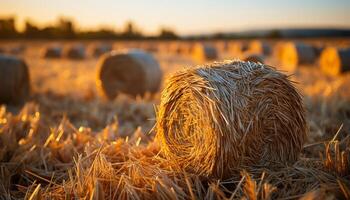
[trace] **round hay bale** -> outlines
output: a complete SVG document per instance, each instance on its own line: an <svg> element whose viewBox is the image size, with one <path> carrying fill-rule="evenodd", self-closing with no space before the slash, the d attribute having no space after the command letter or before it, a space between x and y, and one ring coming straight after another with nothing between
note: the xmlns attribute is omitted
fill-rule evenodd
<svg viewBox="0 0 350 200"><path fill-rule="evenodd" d="M64 55L66 58L75 59L84 59L85 57L85 50L84 46L80 45L72 45L65 49Z"/></svg>
<svg viewBox="0 0 350 200"><path fill-rule="evenodd" d="M161 142L162 151L165 156L187 170L202 175L224 178L230 176L239 166L271 166L276 163L292 163L297 160L306 137L307 128L302 100L295 88L289 80L287 76L268 66L251 62L231 61L217 62L211 65L194 67L178 72L169 78L162 93L160 106L157 115L157 140Z"/></svg>
<svg viewBox="0 0 350 200"><path fill-rule="evenodd" d="M118 52L111 52L103 55L98 62L97 85L102 94L109 99L113 99L120 93L125 93L134 96L143 95L147 92L155 93L159 90L162 78L162 72L160 66L153 56L140 50L128 50L130 51Z"/></svg>
<svg viewBox="0 0 350 200"><path fill-rule="evenodd" d="M15 46L11 48L10 47L9 53L15 55L23 54L25 52L26 48L26 46L22 45L18 45L16 46Z"/></svg>
<svg viewBox="0 0 350 200"><path fill-rule="evenodd" d="M257 63L261 63L264 64L265 62L265 56L260 54L247 54L247 56L246 54L242 60L244 61L248 61Z"/></svg>
<svg viewBox="0 0 350 200"><path fill-rule="evenodd" d="M43 51L43 57L46 58L60 58L62 55L62 48L58 46L48 46L50 47L46 47Z"/></svg>
<svg viewBox="0 0 350 200"><path fill-rule="evenodd" d="M321 53L320 62L321 70L326 74L334 76L350 71L350 48L344 49L332 47L328 47Z"/></svg>
<svg viewBox="0 0 350 200"><path fill-rule="evenodd" d="M100 45L96 45L92 47L91 52L92 53L90 53L92 57L98 57L110 51L112 51L112 45L106 44L98 44Z"/></svg>
<svg viewBox="0 0 350 200"><path fill-rule="evenodd" d="M245 53L248 49L248 45L247 43L243 41L239 42L235 41L237 42L230 42L228 45L228 51L235 56L239 56Z"/></svg>
<svg viewBox="0 0 350 200"><path fill-rule="evenodd" d="M285 43L283 42L277 42L273 47L273 57L280 61L282 61L282 56L283 48Z"/></svg>
<svg viewBox="0 0 350 200"><path fill-rule="evenodd" d="M197 43L193 48L192 55L195 60L199 62L201 62L210 60L214 60L218 58L218 53L215 47L212 46L208 44L203 44Z"/></svg>
<svg viewBox="0 0 350 200"><path fill-rule="evenodd" d="M297 66L307 64L313 64L316 60L316 53L313 47L310 45L298 42L288 42L283 46L282 51L282 56L281 54L282 60L282 64L287 67L291 70L294 70Z"/></svg>
<svg viewBox="0 0 350 200"><path fill-rule="evenodd" d="M256 40L252 40L254 41L250 42L249 47L249 52L253 53L266 55L270 55L272 51L271 48L271 47L267 42Z"/></svg>
<svg viewBox="0 0 350 200"><path fill-rule="evenodd" d="M30 82L28 68L25 62L21 59L14 57L10 56L0 55L0 103L16 104L23 103L30 93Z"/></svg>

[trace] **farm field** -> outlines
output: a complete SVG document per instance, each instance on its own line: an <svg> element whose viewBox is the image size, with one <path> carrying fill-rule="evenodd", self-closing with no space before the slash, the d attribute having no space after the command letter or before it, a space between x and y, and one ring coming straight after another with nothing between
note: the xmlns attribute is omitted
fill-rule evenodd
<svg viewBox="0 0 350 200"><path fill-rule="evenodd" d="M265 64L274 67L282 73L288 75L302 97L302 103L306 112L307 135L299 156L295 163L269 166L239 166L223 178L201 173L195 170L190 170L168 158L158 137L157 115L162 98L162 91L167 88L167 81L174 73L200 65L205 65L218 61L244 59L250 52L241 48L241 44L249 44L254 40L210 41L97 41L1 41L0 46L7 50L22 44L25 49L14 55L25 60L29 70L31 94L23 105L2 104L0 108L0 199L202 199L350 199L350 72L327 76L320 68L320 52L312 62L289 67L279 57L278 45L297 40L266 40L271 53L254 53L262 56ZM116 51L133 48L141 49L154 57L163 74L158 92L135 96L121 93L114 99L105 99L96 85L98 68L101 57L92 55L91 48L101 44L108 44ZM65 48L74 44L81 44L85 49L86 55L83 59L57 58L44 58L43 53L48 46L56 45ZM319 48L331 46L342 48L350 47L349 38L329 39L318 38L298 41ZM193 48L200 44L204 44L214 48L218 56L208 59L198 58ZM125 76L133 76L133 71L129 70ZM135 86L145 83L136 79ZM204 158L198 165L206 165Z"/></svg>

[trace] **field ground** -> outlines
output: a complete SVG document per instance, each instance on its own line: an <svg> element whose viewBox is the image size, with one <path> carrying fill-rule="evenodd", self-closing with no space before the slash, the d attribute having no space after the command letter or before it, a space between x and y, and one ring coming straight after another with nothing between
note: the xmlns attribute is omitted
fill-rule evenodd
<svg viewBox="0 0 350 200"><path fill-rule="evenodd" d="M307 112L307 120L310 132L300 160L293 166L283 166L279 169L249 170L239 172L229 180L217 180L202 178L186 172L179 172L175 169L167 166L167 162L159 153L159 147L153 140L156 108L160 100L160 93L134 99L122 94L113 101L106 101L100 97L95 85L97 58L89 56L84 60L54 59L46 59L41 56L41 51L49 42L23 42L27 49L19 56L24 58L29 67L32 87L32 95L29 100L23 107L2 105L0 112L0 198L48 198L67 199L82 198L107 199L116 197L137 199L150 198L162 199L215 198L220 199L245 197L249 199L268 199L270 195L274 198L296 199L306 195L308 199L339 199L350 198L350 136L350 73L335 77L328 77L320 72L317 61L313 66L298 66L297 71L286 71L291 77L302 95ZM189 56L162 51L154 53L161 66L165 77L182 68L200 64ZM350 42L344 39L332 40L320 39L306 42L322 45L349 46ZM275 57L269 57L267 63L282 70L281 65ZM236 56L226 52L220 52L219 60L236 58ZM113 42L114 49L127 46L127 42ZM1 42L0 46L11 47L19 42ZM63 42L66 46L70 42Z"/></svg>

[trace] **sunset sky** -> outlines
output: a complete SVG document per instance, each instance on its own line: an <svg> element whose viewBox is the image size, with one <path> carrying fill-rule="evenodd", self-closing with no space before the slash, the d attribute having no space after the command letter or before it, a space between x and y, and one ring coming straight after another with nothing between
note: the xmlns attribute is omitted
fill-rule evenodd
<svg viewBox="0 0 350 200"><path fill-rule="evenodd" d="M38 24L45 25L55 21L60 15L74 19L80 29L92 29L102 27L109 27L117 30L123 28L126 21L131 20L147 34L155 34L159 29L159 27L170 27L180 34L192 34L209 33L221 31L237 31L254 29L275 28L304 27L335 27L350 28L350 0L296 0L292 1L282 0L261 0L249 1L227 0L129 0L122 1L117 0L33 0L0 0L0 17L15 15L18 22L17 26L23 29L23 23L26 18Z"/></svg>

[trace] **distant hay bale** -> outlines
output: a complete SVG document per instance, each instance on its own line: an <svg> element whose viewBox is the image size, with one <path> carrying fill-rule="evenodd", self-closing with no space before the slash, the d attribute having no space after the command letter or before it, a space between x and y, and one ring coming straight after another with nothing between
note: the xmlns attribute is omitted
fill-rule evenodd
<svg viewBox="0 0 350 200"><path fill-rule="evenodd" d="M249 52L252 53L267 55L270 55L272 51L271 46L266 42L257 40L253 40L253 41L249 43Z"/></svg>
<svg viewBox="0 0 350 200"><path fill-rule="evenodd" d="M258 54L248 54L244 56L242 60L244 61L248 61L257 63L261 63L263 64L265 63L265 59L266 59L264 55Z"/></svg>
<svg viewBox="0 0 350 200"><path fill-rule="evenodd" d="M294 70L297 66L302 65L309 64L313 64L316 60L316 53L313 47L310 45L298 42L288 42L283 45L281 56L282 58L282 64L287 67L291 70Z"/></svg>
<svg viewBox="0 0 350 200"><path fill-rule="evenodd" d="M46 47L43 51L43 57L46 58L60 58L62 55L62 48L58 46L48 46L50 47Z"/></svg>
<svg viewBox="0 0 350 200"><path fill-rule="evenodd" d="M193 48L192 55L195 60L201 62L205 61L214 60L218 58L218 53L215 47L208 44L203 44L197 43Z"/></svg>
<svg viewBox="0 0 350 200"><path fill-rule="evenodd" d="M295 88L289 80L287 76L266 65L237 61L227 61L223 63L218 62L210 65L191 68L178 72L168 80L162 94L161 101L157 115L157 140L161 142L162 151L167 158L176 162L185 169L200 175L219 177L229 177L239 166L256 165L271 166L275 163L292 163L297 160L306 136L307 128L302 100Z"/></svg>
<svg viewBox="0 0 350 200"><path fill-rule="evenodd" d="M64 57L72 59L84 59L85 57L85 50L84 46L80 45L74 45L67 47L64 52Z"/></svg>
<svg viewBox="0 0 350 200"><path fill-rule="evenodd" d="M320 62L321 70L326 74L335 76L350 71L350 48L344 49L332 47L327 47L329 48L324 49L322 53L321 52Z"/></svg>
<svg viewBox="0 0 350 200"><path fill-rule="evenodd" d="M277 42L273 47L273 57L280 61L282 61L282 56L283 48L285 43L283 42Z"/></svg>
<svg viewBox="0 0 350 200"><path fill-rule="evenodd" d="M30 90L30 84L28 68L24 61L15 57L10 56L0 55L0 104L3 103L16 104L23 103L25 99L29 96Z"/></svg>
<svg viewBox="0 0 350 200"><path fill-rule="evenodd" d="M97 81L97 85L102 94L109 99L113 99L120 93L125 93L133 96L140 95L144 95L146 92L155 93L159 90L162 78L162 72L158 63L153 56L140 50L128 50L130 51L118 52L111 52L103 55L100 59L98 64Z"/></svg>
<svg viewBox="0 0 350 200"><path fill-rule="evenodd" d="M26 48L26 46L22 45L19 45L15 46L9 49L9 53L15 55L23 54L25 52Z"/></svg>
<svg viewBox="0 0 350 200"><path fill-rule="evenodd" d="M110 51L112 51L112 45L106 44L98 44L94 46L93 46L91 50L91 53L90 53L92 57L98 57Z"/></svg>
<svg viewBox="0 0 350 200"><path fill-rule="evenodd" d="M239 56L245 53L248 49L248 44L246 42L242 41L238 42L240 41L233 41L235 42L230 42L228 45L228 51L229 53L234 55L235 56Z"/></svg>

